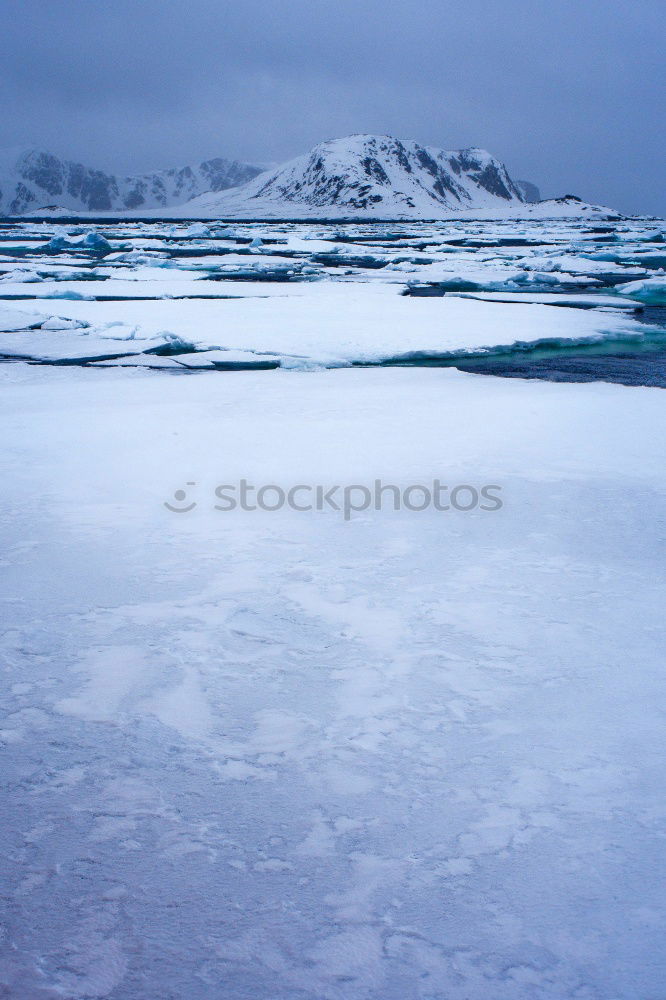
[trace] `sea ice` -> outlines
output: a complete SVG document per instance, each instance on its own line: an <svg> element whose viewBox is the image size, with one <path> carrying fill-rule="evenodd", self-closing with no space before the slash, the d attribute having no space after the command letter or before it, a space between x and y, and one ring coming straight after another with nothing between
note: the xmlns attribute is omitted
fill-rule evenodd
<svg viewBox="0 0 666 1000"><path fill-rule="evenodd" d="M174 378L172 372L13 365L1 367L3 517L0 525L5 623L0 642L6 680L2 693L5 795L1 872L8 926L0 985L20 998L213 997L416 1000L514 1000L659 996L664 979L663 812L658 803L664 767L663 574L658 540L666 464L662 391L600 384L581 386L482 378L440 369L217 373ZM338 512L216 511L216 486L245 477L253 484L342 483L497 483L503 490L499 512L361 510L346 522Z"/></svg>
<svg viewBox="0 0 666 1000"><path fill-rule="evenodd" d="M661 275L637 281L634 281L618 286L616 290L619 294L624 295L642 302L653 305L666 305L666 275Z"/></svg>

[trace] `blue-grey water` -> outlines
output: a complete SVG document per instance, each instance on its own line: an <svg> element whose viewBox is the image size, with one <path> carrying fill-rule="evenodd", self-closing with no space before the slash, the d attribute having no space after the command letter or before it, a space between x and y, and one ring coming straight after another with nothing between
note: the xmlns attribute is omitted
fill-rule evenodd
<svg viewBox="0 0 666 1000"><path fill-rule="evenodd" d="M666 388L666 351L653 351L642 353L628 353L613 355L588 355L584 353L574 356L533 360L523 360L513 357L500 360L495 359L483 362L459 363L454 366L460 370L472 373L524 379L539 379L556 382L612 382L630 386L648 386Z"/></svg>

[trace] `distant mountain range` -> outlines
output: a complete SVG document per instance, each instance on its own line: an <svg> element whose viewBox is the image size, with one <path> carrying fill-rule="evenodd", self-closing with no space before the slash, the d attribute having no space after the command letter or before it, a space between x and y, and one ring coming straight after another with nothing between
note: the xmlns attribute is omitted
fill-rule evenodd
<svg viewBox="0 0 666 1000"><path fill-rule="evenodd" d="M541 202L538 188L529 181L513 181L503 163L481 148L448 151L389 136L359 134L322 142L306 154L269 171L244 163L217 158L200 164L122 178L41 152L31 151L0 162L0 210L6 214L38 214L63 211L73 214L128 214L170 218L307 219L429 219L482 216L506 217L617 216L610 208L587 204L572 196Z"/></svg>
<svg viewBox="0 0 666 1000"><path fill-rule="evenodd" d="M261 172L260 167L216 157L196 165L167 169L139 175L118 176L37 150L22 151L6 151L0 158L0 212L7 215L35 213L48 206L69 209L75 212L105 212L150 209L179 205L204 192L219 192L231 187L244 184Z"/></svg>

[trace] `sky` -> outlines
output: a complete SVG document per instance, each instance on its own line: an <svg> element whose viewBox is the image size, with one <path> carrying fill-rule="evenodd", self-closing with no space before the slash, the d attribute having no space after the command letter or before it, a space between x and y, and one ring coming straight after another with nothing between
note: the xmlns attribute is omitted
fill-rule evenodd
<svg viewBox="0 0 666 1000"><path fill-rule="evenodd" d="M569 193L625 211L666 215L664 96L666 92L666 2L659 0L279 0L0 0L0 147L38 147L109 171L127 173L185 164L220 155L269 166L302 154L319 141L355 132L389 134L445 149L482 146L505 162L512 177L537 182L544 197Z"/></svg>

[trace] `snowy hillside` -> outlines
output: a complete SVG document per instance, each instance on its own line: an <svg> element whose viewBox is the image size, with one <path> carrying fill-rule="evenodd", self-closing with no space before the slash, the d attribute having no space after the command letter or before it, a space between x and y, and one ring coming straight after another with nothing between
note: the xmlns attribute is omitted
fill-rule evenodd
<svg viewBox="0 0 666 1000"><path fill-rule="evenodd" d="M566 195L562 197L543 200L528 204L523 207L519 215L520 218L547 219L552 218L571 219L586 217L584 216L618 220L622 215L615 210L606 206L588 203L573 195Z"/></svg>
<svg viewBox="0 0 666 1000"><path fill-rule="evenodd" d="M225 210L295 212L302 214L320 214L331 209L353 214L396 215L431 217L445 209L452 210L487 207L512 203L522 204L523 196L501 163L484 150L476 149L446 151L387 136L355 135L320 143L308 153L256 178L231 196L218 199L203 198L196 204L212 206L217 203Z"/></svg>
<svg viewBox="0 0 666 1000"><path fill-rule="evenodd" d="M185 209L169 212L171 216L247 218L412 218L431 219L451 217L466 213L512 217L538 215L540 206L528 204L531 199L509 175L505 166L485 150L475 148L447 151L388 136L354 135L318 144L308 153L272 171L263 173L241 187L215 196L205 195L192 201ZM572 215L570 204L545 203L549 215ZM576 202L574 214L581 214L584 203ZM606 214L612 210L594 206L593 211Z"/></svg>
<svg viewBox="0 0 666 1000"><path fill-rule="evenodd" d="M47 206L55 206L76 211L122 211L178 205L204 192L219 192L235 185L243 184L258 174L260 168L222 158L214 158L196 165L167 169L151 173L121 177L88 167L76 162L61 159L47 152L36 150L9 150L0 156L0 212L9 215L37 212Z"/></svg>

